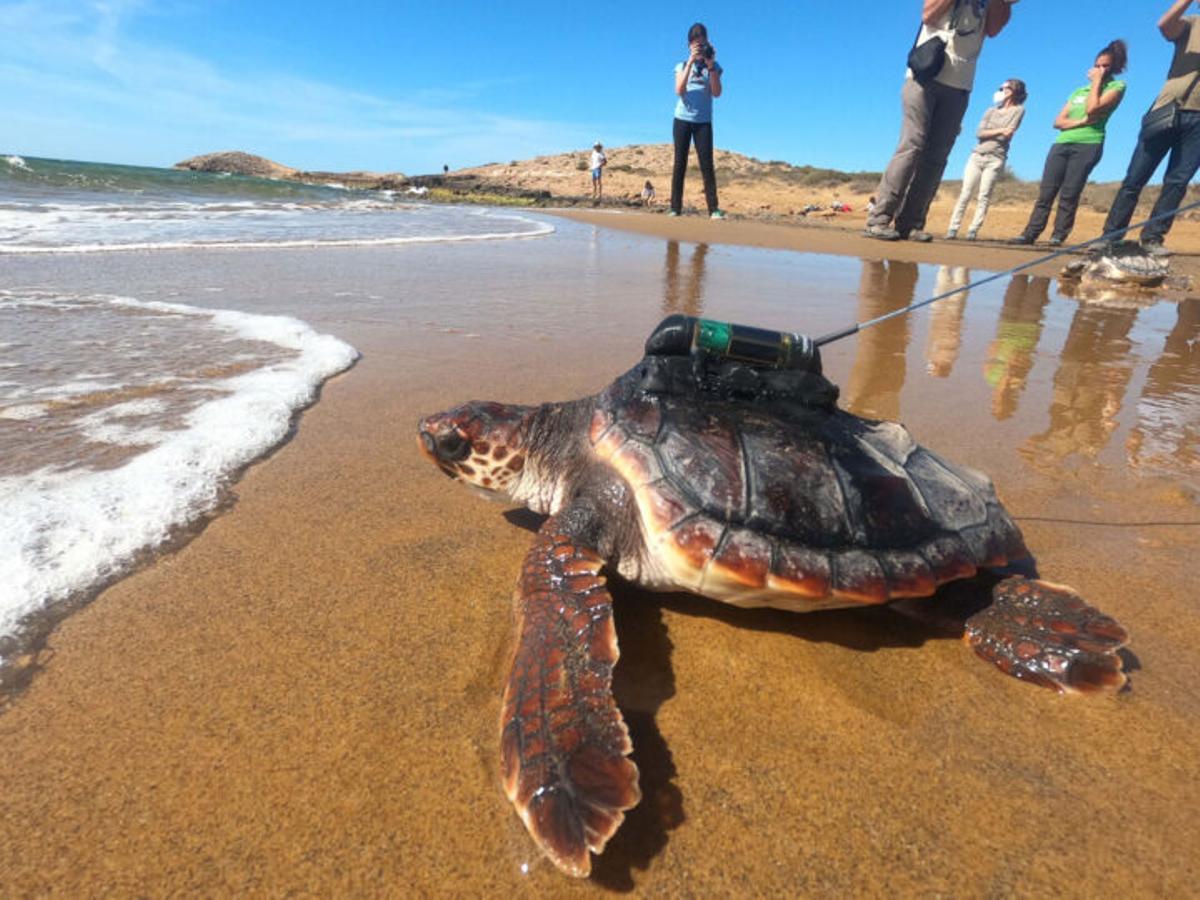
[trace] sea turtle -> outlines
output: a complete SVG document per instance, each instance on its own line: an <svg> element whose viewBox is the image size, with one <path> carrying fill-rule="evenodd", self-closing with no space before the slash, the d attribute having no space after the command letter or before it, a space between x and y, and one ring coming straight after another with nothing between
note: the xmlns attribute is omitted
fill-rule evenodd
<svg viewBox="0 0 1200 900"><path fill-rule="evenodd" d="M806 611L929 596L944 583L1029 557L1021 535L984 474L949 462L919 445L899 423L864 419L836 407L837 388L820 374L819 355L804 369L776 369L736 362L699 349L681 355L669 345L690 321L676 315L654 331L643 360L593 397L538 406L472 401L419 422L418 446L443 472L456 480L502 494L546 516L525 560L514 595L518 636L502 704L501 765L504 788L536 842L562 871L581 877L641 796L628 733L610 690L618 649L603 567L652 590L692 592L741 606L769 606ZM1117 651L1127 639L1125 629L1064 586L1012 575L995 584L989 606L966 620L965 638L976 653L1010 675L1062 691L1117 689L1126 681Z"/></svg>
<svg viewBox="0 0 1200 900"><path fill-rule="evenodd" d="M1167 258L1150 254L1139 243L1132 241L1122 241L1117 243L1100 245L1085 259L1074 260L1064 267L1060 274L1063 279L1078 282L1084 288L1110 289L1116 287L1122 287L1134 289L1156 287L1162 284L1171 272Z"/></svg>

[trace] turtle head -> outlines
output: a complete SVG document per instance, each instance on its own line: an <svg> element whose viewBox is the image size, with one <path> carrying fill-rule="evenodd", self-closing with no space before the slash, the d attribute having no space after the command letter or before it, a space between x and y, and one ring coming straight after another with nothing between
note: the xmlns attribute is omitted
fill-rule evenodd
<svg viewBox="0 0 1200 900"><path fill-rule="evenodd" d="M534 408L486 401L472 401L447 411L427 416L418 425L418 445L421 451L445 473L456 480L490 491L511 493L526 463L529 422Z"/></svg>

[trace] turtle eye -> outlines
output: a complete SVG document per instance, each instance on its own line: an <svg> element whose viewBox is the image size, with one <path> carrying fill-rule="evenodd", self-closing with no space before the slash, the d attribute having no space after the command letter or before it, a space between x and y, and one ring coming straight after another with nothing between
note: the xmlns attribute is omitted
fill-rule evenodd
<svg viewBox="0 0 1200 900"><path fill-rule="evenodd" d="M456 430L438 437L436 441L438 458L448 461L456 461L466 458L470 452L469 444Z"/></svg>

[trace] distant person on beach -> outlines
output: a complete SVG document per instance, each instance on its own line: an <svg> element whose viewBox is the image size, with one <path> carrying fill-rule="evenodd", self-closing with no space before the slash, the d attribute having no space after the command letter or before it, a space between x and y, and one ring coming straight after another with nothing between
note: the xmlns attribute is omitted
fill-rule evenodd
<svg viewBox="0 0 1200 900"><path fill-rule="evenodd" d="M1024 113L1023 104L1028 95L1023 81L1017 79L1007 79L993 96L993 104L984 114L976 132L978 143L969 157L964 171L961 191L953 211L946 235L947 240L955 240L967 206L972 196L979 191L975 214L965 236L967 240L974 240L985 219L994 185L1004 166L1011 140L1021 123Z"/></svg>
<svg viewBox="0 0 1200 900"><path fill-rule="evenodd" d="M877 203L867 222L865 236L888 241L904 239L926 242L933 238L924 230L928 209L939 185L950 152L960 130L974 80L976 63L986 37L996 37L1009 22L1015 0L923 0L921 23L913 49L920 48L936 38L944 42L944 62L918 77L909 68L901 91L902 123L898 146L881 179L876 193Z"/></svg>
<svg viewBox="0 0 1200 900"><path fill-rule="evenodd" d="M641 195L642 202L644 206L648 207L652 205L655 198L655 189L651 181L647 179L645 182Z"/></svg>
<svg viewBox="0 0 1200 900"><path fill-rule="evenodd" d="M1158 215L1178 208L1185 197L1188 185L1200 167L1200 91L1196 88L1200 75L1200 16L1182 16L1192 0L1176 0L1157 23L1163 37L1174 44L1174 52L1165 83L1150 109L1157 110L1171 103L1179 104L1174 126L1158 136L1140 134L1125 177L1104 223L1103 233L1125 228L1129 224L1142 190L1163 159L1170 153L1160 193L1151 214ZM1140 238L1143 248L1155 255L1168 255L1163 243L1175 217L1169 216L1142 228Z"/></svg>
<svg viewBox="0 0 1200 900"><path fill-rule="evenodd" d="M1051 247L1061 245L1071 233L1081 195L1091 171L1101 159L1107 122L1124 97L1126 84L1115 77L1126 68L1127 50L1124 40L1114 40L1102 49L1087 72L1088 83L1072 93L1052 124L1061 132L1047 155L1037 200L1023 232L1008 241L1013 244L1033 244L1046 227L1054 200L1058 195L1058 207L1050 240Z"/></svg>
<svg viewBox="0 0 1200 900"><path fill-rule="evenodd" d="M603 169L607 163L607 159L600 142L596 142L593 146L591 157L592 197L594 203L599 203L602 199L602 185Z"/></svg>
<svg viewBox="0 0 1200 900"><path fill-rule="evenodd" d="M691 144L694 142L702 175L709 216L714 219L723 219L726 215L719 209L713 157L712 100L722 94L722 67L716 60L716 49L709 43L706 27L698 22L691 26L687 35L689 58L675 66L675 92L678 98L673 121L674 155L669 216L679 216L682 210L684 181Z"/></svg>
<svg viewBox="0 0 1200 900"><path fill-rule="evenodd" d="M443 171L444 175L449 173L449 168L448 164L444 164L443 167Z"/></svg>

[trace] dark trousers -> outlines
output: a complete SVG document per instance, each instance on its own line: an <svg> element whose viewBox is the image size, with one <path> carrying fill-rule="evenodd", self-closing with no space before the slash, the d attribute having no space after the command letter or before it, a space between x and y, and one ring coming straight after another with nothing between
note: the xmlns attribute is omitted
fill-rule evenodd
<svg viewBox="0 0 1200 900"><path fill-rule="evenodd" d="M1186 110L1179 112L1179 121L1175 130L1149 142L1139 137L1125 177L1104 224L1105 233L1128 226L1141 192L1164 157L1170 154L1160 194L1151 215L1169 212L1177 208L1183 200L1189 183L1200 166L1200 112ZM1173 215L1143 227L1140 238L1145 242L1161 242L1173 224Z"/></svg>
<svg viewBox="0 0 1200 900"><path fill-rule="evenodd" d="M1037 200L1022 234L1031 241L1036 240L1045 229L1056 194L1058 198L1058 206L1052 234L1053 238L1065 241L1073 228L1078 204L1089 174L1102 157L1103 144L1054 143L1047 156Z"/></svg>
<svg viewBox="0 0 1200 900"><path fill-rule="evenodd" d="M682 210L683 189L691 142L694 142L703 180L707 206L710 213L718 208L717 190L713 158L713 134L711 122L701 123L690 122L675 118L673 122L674 162L672 175L670 208L678 213Z"/></svg>

